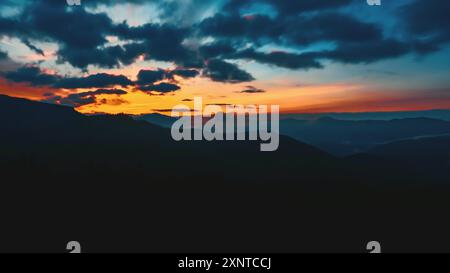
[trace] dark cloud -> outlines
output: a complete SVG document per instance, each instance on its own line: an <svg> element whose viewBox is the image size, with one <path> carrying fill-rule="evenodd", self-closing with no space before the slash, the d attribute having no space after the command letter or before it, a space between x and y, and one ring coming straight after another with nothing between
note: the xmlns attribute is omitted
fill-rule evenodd
<svg viewBox="0 0 450 273"><path fill-rule="evenodd" d="M26 24L37 35L41 34L50 39L59 43L68 48L78 48L91 49L103 45L106 41L105 37L111 30L113 24L111 19L105 14L100 13L96 14L89 13L82 8L67 8L67 4L65 1L47 0L34 1L25 11L21 18L21 22Z"/></svg>
<svg viewBox="0 0 450 273"><path fill-rule="evenodd" d="M65 97L59 96L54 96L41 101L44 102L53 104L57 104L72 107L79 107L85 105L96 103L96 99L94 96L84 97L80 96L77 94L72 94Z"/></svg>
<svg viewBox="0 0 450 273"><path fill-rule="evenodd" d="M68 89L87 88L103 88L107 87L120 86L124 87L128 86L133 85L133 82L126 77L122 75L114 75L103 73L98 74L90 75L86 77L78 78L63 78L58 81L53 87L60 88Z"/></svg>
<svg viewBox="0 0 450 273"><path fill-rule="evenodd" d="M28 83L33 86L48 86L52 85L56 83L60 80L59 76L47 74L42 72L39 67L31 66L25 66L27 67L22 67L17 70L12 72L8 72L4 74L4 77L10 81L19 83L24 82Z"/></svg>
<svg viewBox="0 0 450 273"><path fill-rule="evenodd" d="M20 22L9 18L4 18L0 17L0 36L3 35L12 35L17 34L22 31Z"/></svg>
<svg viewBox="0 0 450 273"><path fill-rule="evenodd" d="M152 109L152 111L162 113L169 113L174 112L183 113L198 112L198 110L192 109L181 109L183 108L177 109L178 108L171 109L167 108L165 109Z"/></svg>
<svg viewBox="0 0 450 273"><path fill-rule="evenodd" d="M116 98L108 99L104 98L97 102L103 105L111 105L115 106L130 103L126 100L121 98Z"/></svg>
<svg viewBox="0 0 450 273"><path fill-rule="evenodd" d="M128 87L135 84L125 76L121 75L114 75L103 73L95 74L84 77L64 77L43 72L39 67L33 66L24 66L26 67L21 67L15 71L3 73L3 75L7 80L18 83L23 82L28 83L33 86L47 86L55 88L69 89L88 88L105 88L117 86ZM100 89L94 92L99 92L103 94L125 94L123 90L115 89ZM96 93L91 93L88 95L96 95Z"/></svg>
<svg viewBox="0 0 450 273"><path fill-rule="evenodd" d="M165 70L159 69L157 70L140 70L137 76L137 81L136 83L140 85L146 85L161 81L167 78L167 73Z"/></svg>
<svg viewBox="0 0 450 273"><path fill-rule="evenodd" d="M335 50L331 51L325 51L318 54L319 56L333 60L345 63L369 63L377 61L382 59L386 59L398 57L406 54L411 51L411 47L408 44L391 39L387 40L383 40L377 41L371 43L363 44L360 43L344 44L339 45Z"/></svg>
<svg viewBox="0 0 450 273"><path fill-rule="evenodd" d="M174 76L179 76L183 78L193 78L198 76L199 72L194 69L188 69L178 68L170 71L161 69L153 70L142 70L138 72L136 84L143 86L149 85L140 89L142 90L146 90L148 88L154 88L154 83L159 82L165 80L175 81ZM159 87L164 89L164 86ZM149 91L155 91L154 89ZM168 86L165 87L168 88Z"/></svg>
<svg viewBox="0 0 450 273"><path fill-rule="evenodd" d="M146 51L142 44L136 43L121 46L111 46L100 49L66 48L60 49L58 58L60 62L66 62L66 61L75 67L85 69L89 65L96 65L100 67L108 68L119 67L123 65L130 65L141 55Z"/></svg>
<svg viewBox="0 0 450 273"><path fill-rule="evenodd" d="M450 42L450 16L448 15L450 8L450 1L433 0L423 1L416 0L402 8L399 12L404 21L409 32L416 40L416 49L422 53L426 53L438 50L442 44Z"/></svg>
<svg viewBox="0 0 450 273"><path fill-rule="evenodd" d="M0 51L0 61L3 60L7 59L8 57L7 53L6 53L2 51Z"/></svg>
<svg viewBox="0 0 450 273"><path fill-rule="evenodd" d="M312 16L302 17L286 18L284 24L287 30L282 33L285 40L294 45L308 45L320 42L334 42L341 43L346 42L367 43L383 39L382 29L373 23L365 23L349 15L332 12L327 12Z"/></svg>
<svg viewBox="0 0 450 273"><path fill-rule="evenodd" d="M146 58L160 61L173 62L181 66L194 68L201 67L201 64L198 59L195 52L189 49L183 45L184 40L190 36L191 32L189 28L181 28L168 24L147 24L136 27L130 27L127 23L123 23L114 27L114 34L123 39L142 41L141 47L142 53L146 53Z"/></svg>
<svg viewBox="0 0 450 273"><path fill-rule="evenodd" d="M216 15L201 22L199 26L200 31L205 35L217 37L239 37L252 40L264 38L269 38L273 39L282 34L283 30L277 22L271 18L265 15L261 15L241 16L237 14L226 15L224 14L216 14Z"/></svg>
<svg viewBox="0 0 450 273"><path fill-rule="evenodd" d="M254 60L258 62L285 68L292 69L301 69L322 68L323 66L316 59L318 54L314 53L304 53L300 54L278 51L267 53L257 52L253 49L249 49L236 53L233 58L245 59L249 59Z"/></svg>
<svg viewBox="0 0 450 273"><path fill-rule="evenodd" d="M253 86L246 86L244 90L238 91L238 93L246 93L250 94L261 93L265 93L266 91L262 89L257 88Z"/></svg>
<svg viewBox="0 0 450 273"><path fill-rule="evenodd" d="M146 92L150 92L167 93L173 92L182 89L178 85L170 83L160 83L158 84L154 84L145 86L141 86L140 85L139 90Z"/></svg>
<svg viewBox="0 0 450 273"><path fill-rule="evenodd" d="M40 55L45 56L44 51L40 49L34 45L28 40L27 39L23 39L22 42L31 50Z"/></svg>
<svg viewBox="0 0 450 273"><path fill-rule="evenodd" d="M60 61L69 63L78 68L84 69L89 65L95 65L102 67L109 68L132 64L138 56L143 55L152 60L174 62L181 65L196 67L200 65L194 53L183 46L184 39L189 36L189 29L176 27L171 25L149 24L137 27L130 27L126 22L119 24L114 24L110 18L104 13L90 13L84 9L84 2L82 7L67 8L66 1L46 0L32 2L18 20L0 18L0 33L12 33L16 36L56 42L61 46L57 52ZM133 40L133 43L120 46L107 46L106 35L116 35L122 40ZM91 6L100 3L108 3L108 1L92 1Z"/></svg>
<svg viewBox="0 0 450 273"><path fill-rule="evenodd" d="M96 89L98 90L79 93L79 95L86 97L87 96L106 95L124 95L128 93L124 90L118 89Z"/></svg>
<svg viewBox="0 0 450 273"><path fill-rule="evenodd" d="M230 0L225 6L225 10L229 12L234 13L238 12L242 8L248 7L253 4L258 3L268 4L277 10L280 15L286 16L290 16L300 14L305 12L320 11L334 9L346 6L352 3L353 0L305 0L301 1L285 0L258 0L250 1L234 0Z"/></svg>
<svg viewBox="0 0 450 273"><path fill-rule="evenodd" d="M58 101L59 104L74 107L79 107L85 105L96 103L96 99L95 96L82 97L77 94L72 94L68 96L63 98L60 98Z"/></svg>
<svg viewBox="0 0 450 273"><path fill-rule="evenodd" d="M198 76L200 72L194 69L176 69L174 70L169 72L169 77L178 76L182 77L183 78L194 78Z"/></svg>
<svg viewBox="0 0 450 273"><path fill-rule="evenodd" d="M219 57L229 55L235 52L236 51L235 47L230 44L230 42L224 41L218 41L220 42L215 42L203 45L199 48L199 53L206 59Z"/></svg>
<svg viewBox="0 0 450 273"><path fill-rule="evenodd" d="M122 104L127 102L122 99L102 99L99 101L97 101L97 96L102 95L124 95L128 93L124 90L116 89L96 89L98 90L70 94L64 97L60 96L56 96L48 94L48 98L44 100L44 102L63 105L73 107L79 107L85 105L96 103L103 104L112 104L117 105Z"/></svg>
<svg viewBox="0 0 450 273"><path fill-rule="evenodd" d="M352 3L353 0L332 0L334 1L326 0L306 0L302 1L282 0L262 0L272 5L277 8L279 12L285 15L289 15L301 13L305 12L318 11L322 11L327 10L334 9L346 6Z"/></svg>
<svg viewBox="0 0 450 273"><path fill-rule="evenodd" d="M161 70L150 71L146 70L141 71L136 84L142 89L160 89L162 93L177 87L174 77L192 78L202 75L219 82L234 83L253 81L253 76L229 61L243 59L289 69L322 69L325 60L343 63L360 64L395 58L410 53L424 54L436 51L450 41L450 18L447 14L450 7L449 1L431 0L427 1L413 0L402 6L398 12L399 28L395 38L388 36L387 26L379 21L364 20L341 9L353 4L353 0L256 0L252 1L232 0L221 1L223 5L220 12L196 23L200 11L207 11L213 1L192 0L188 3L175 1L119 0L98 0L84 1L81 7L68 7L64 0L19 1L3 0L0 7L20 7L21 13L14 17L0 17L0 37L5 35L17 38L38 54L44 55L42 49L36 47L36 42L54 42L58 44L58 61L68 63L87 72L88 65L110 68L132 65L141 55L147 60L168 62L179 68L171 71ZM102 74L92 75L85 78L63 78L53 75L48 75L33 67L25 67L4 75L7 79L17 82L28 82L36 86L47 85L59 88L103 88L134 85L127 77ZM113 5L121 3L143 4L152 2L164 13L159 23L149 23L132 27L126 22L116 23L103 12L92 13L92 8L101 5ZM267 15L252 7L259 4L269 5L273 14ZM122 43L113 46L107 42L106 36L117 36ZM318 44L327 44L326 49L314 48ZM284 51L271 51L271 45ZM7 58L0 51L0 59ZM156 84L164 80L171 83ZM190 18L185 18L187 14L191 14Z"/></svg>
<svg viewBox="0 0 450 273"><path fill-rule="evenodd" d="M42 0L40 1L31 1L24 6L23 13L14 19L6 18L0 18L0 34L5 34L15 36L21 39L29 48L38 53L43 55L42 51L29 42L30 39L38 41L53 42L58 43L59 47L57 54L60 61L66 61L76 67L85 69L89 64L96 64L102 67L111 67L120 63L116 60L120 58L114 55L117 51L107 50L103 51L98 48L102 46L107 42L106 36L112 32L113 22L106 14L100 13L95 14L87 12L83 7L78 7L68 8L66 1L48 0Z"/></svg>
<svg viewBox="0 0 450 273"><path fill-rule="evenodd" d="M314 13L307 16L281 16L274 18L264 15L242 16L238 13L218 14L203 21L199 26L204 35L221 38L218 42L205 45L199 48L199 52L206 57L253 60L262 63L290 69L322 69L321 59L330 59L334 61L348 63L367 63L401 56L414 50L407 43L397 40L384 38L383 29L377 24L364 22L350 15L333 11L327 11L319 13ZM294 10L306 11L315 9L325 10L351 2L349 1L338 1L330 5L328 1L305 1L301 2L285 1L276 2L266 1L278 7L290 7ZM259 47L268 43L285 45L294 49L301 48L319 43L327 43L335 46L335 50L326 50L302 53L279 51L257 51ZM248 44L254 45L248 49ZM417 48L421 45L417 43Z"/></svg>
<svg viewBox="0 0 450 273"><path fill-rule="evenodd" d="M217 59L213 59L208 61L205 69L204 70L204 75L212 79L213 81L229 83L237 83L253 81L254 79L252 75L245 71L240 68L234 64Z"/></svg>
<svg viewBox="0 0 450 273"><path fill-rule="evenodd" d="M285 43L297 46L303 46L321 42L368 42L382 39L382 30L375 24L363 22L349 15L332 12L328 12L309 16L283 17L273 18L263 15L255 15L243 16L236 14L228 15L218 14L213 17L206 19L200 24L199 28L206 35L223 38L239 38L245 40L240 43L243 44L249 41L256 43ZM228 43L222 40L220 43L207 46L200 49L207 55L220 55L224 52L230 53L233 49Z"/></svg>

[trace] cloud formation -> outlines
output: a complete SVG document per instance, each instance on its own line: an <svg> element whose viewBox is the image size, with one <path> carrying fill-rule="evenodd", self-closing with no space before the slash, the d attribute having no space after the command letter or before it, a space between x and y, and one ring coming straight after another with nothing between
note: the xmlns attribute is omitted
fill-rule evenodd
<svg viewBox="0 0 450 273"><path fill-rule="evenodd" d="M68 77L60 73L44 73L37 63L26 63L16 70L3 73L2 77L12 82L26 82L33 86L45 86L58 89L104 89L133 87L144 92L168 93L181 90L183 79L206 77L213 81L230 84L247 83L256 80L253 71L246 71L240 64L245 61L291 70L325 69L329 62L348 64L368 64L412 54L423 55L438 51L450 42L450 19L446 11L450 10L450 2L437 0L399 0L393 12L396 28L384 23L384 17L373 19L353 14L347 10L363 2L356 0L307 0L303 1L281 0L229 0L213 1L209 0L165 1L126 0L93 0L84 2L82 6L69 7L61 0L19 1L3 0L0 4L2 10L14 10L16 14L0 13L0 37L16 38L38 55L45 56L41 43L56 43L57 63L80 69L85 72L99 69L123 68L132 65L138 60L168 62L173 69L142 69L134 82L124 76L105 73L88 75L84 77ZM103 6L107 8L124 3L155 6L155 19L139 24L131 24L126 21L119 22L97 7ZM82 104L92 100L93 95L80 97ZM0 52L0 61L8 58L8 52ZM246 93L263 91L249 88ZM114 37L118 43L110 43L109 37Z"/></svg>
<svg viewBox="0 0 450 273"><path fill-rule="evenodd" d="M227 58L240 59L248 59L265 64L291 69L319 69L324 67L320 60L327 59L338 62L351 63L368 63L390 58L394 58L412 52L423 53L437 48L450 40L448 16L441 11L448 10L448 3L438 0L424 1L414 1L399 10L400 17L404 22L406 34L414 35L414 41L385 36L384 25L365 21L340 10L354 4L354 0L321 0L311 1L269 0L241 1L233 0L223 1L224 5L222 11L188 27L165 23L149 23L138 26L131 26L126 22L116 23L104 13L91 13L84 6L70 9L62 1L50 0L41 1L25 1L23 12L18 18L0 18L0 35L19 36L28 47L39 54L43 54L42 50L33 45L30 40L50 40L59 44L58 57L61 62L67 62L78 68L85 69L90 65L108 68L131 65L140 55L149 60L171 62L184 69L203 69L202 75L210 77L215 81L234 82L251 81L250 72L245 73L226 61ZM296 52L282 51L274 52L262 51L258 48L269 43L301 48L323 42L335 44L335 50L320 50L305 54ZM248 9L258 4L270 5L276 13L273 15L259 14L256 8L252 14L242 14L242 10ZM194 47L184 44L187 39L200 39L211 36L215 42ZM88 2L85 6L114 5L122 1L97 0ZM117 36L119 40L130 41L124 45L109 46L106 36ZM163 10L169 5L159 1L151 2ZM149 2L137 0L125 3L143 4ZM175 0L171 5L182 9ZM199 3L193 3L191 7L201 7ZM192 77L201 74L196 72ZM11 6L15 2L7 2Z"/></svg>
<svg viewBox="0 0 450 273"><path fill-rule="evenodd" d="M70 94L66 96L60 96L51 94L47 94L48 98L43 101L49 103L54 103L67 106L73 107L77 107L90 104L97 103L97 96L102 95L118 95L118 96L127 94L127 92L123 90L117 89L96 89L98 90ZM119 99L108 100L106 99L102 99L101 103L104 104L111 102L115 104L121 104L127 102L124 100L119 98Z"/></svg>
<svg viewBox="0 0 450 273"><path fill-rule="evenodd" d="M264 93L267 91L259 88L257 88L253 86L246 86L244 90L238 91L238 93L244 93L251 94Z"/></svg>
<svg viewBox="0 0 450 273"><path fill-rule="evenodd" d="M4 77L9 80L17 83L24 82L28 83L33 86L50 86L56 83L60 78L60 77L42 72L40 68L35 66L26 66L20 68L16 71L8 72L4 74Z"/></svg>
<svg viewBox="0 0 450 273"><path fill-rule="evenodd" d="M90 75L86 77L76 78L63 78L53 85L56 88L70 89L93 88L101 88L117 86L127 87L128 86L133 85L133 82L126 77L122 75L114 75L103 73L96 74Z"/></svg>
<svg viewBox="0 0 450 273"><path fill-rule="evenodd" d="M253 81L254 79L252 75L245 71L241 69L236 65L228 62L217 59L212 59L207 62L206 68L203 70L204 75L212 79L213 81L229 83L237 83Z"/></svg>

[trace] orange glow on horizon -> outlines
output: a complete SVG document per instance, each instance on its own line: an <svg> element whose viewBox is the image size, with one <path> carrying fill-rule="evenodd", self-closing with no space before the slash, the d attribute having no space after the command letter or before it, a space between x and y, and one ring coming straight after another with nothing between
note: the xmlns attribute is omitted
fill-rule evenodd
<svg viewBox="0 0 450 273"><path fill-rule="evenodd" d="M376 112L437 109L450 109L450 98L435 97L425 98L418 93L402 91L372 91L368 86L344 83L298 86L291 86L287 83L281 84L273 84L267 87L256 85L268 92L255 94L239 93L249 84L226 84L214 82L202 77L188 80L177 78L182 89L176 92L163 95L153 95L127 88L128 94L120 96L114 95L101 95L96 97L97 103L86 105L76 108L80 113L89 114L99 113L116 114L139 114L158 113L170 115L170 110L177 105L185 105L193 109L193 98L200 96L203 100L203 107L210 104L223 105L227 104L244 105L280 105L280 113L314 113L337 112ZM36 100L45 100L44 94L50 92L63 95L69 94L69 90L58 90L42 87L38 88L23 84L12 83L0 78L0 93L8 95ZM137 67L131 67L125 71L115 71L119 74L136 74ZM71 90L70 94L91 91L87 89ZM115 88L125 89L119 86Z"/></svg>

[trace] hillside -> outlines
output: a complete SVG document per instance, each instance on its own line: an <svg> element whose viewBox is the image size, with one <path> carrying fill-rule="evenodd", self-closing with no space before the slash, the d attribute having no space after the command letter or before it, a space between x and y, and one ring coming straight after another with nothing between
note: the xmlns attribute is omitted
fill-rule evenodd
<svg viewBox="0 0 450 273"><path fill-rule="evenodd" d="M346 156L367 151L377 145L402 139L422 136L443 135L450 134L450 122L440 120L425 118L414 118L386 120L364 120L360 121L342 120L324 117L316 120L300 120L290 119L281 121L280 126L280 132L296 139L307 143L337 156Z"/></svg>
<svg viewBox="0 0 450 273"><path fill-rule="evenodd" d="M426 240L407 250L426 249L446 241L449 225L439 222L448 205L448 187L412 186L405 184L414 173L406 173L399 167L393 169L375 158L369 163L337 159L310 146L285 137L280 138L280 149L274 153L261 153L257 142L173 142L167 129L123 116L84 116L68 108L0 96L0 171L2 178L0 185L0 203L2 218L0 233L0 252L63 251L68 240L79 240L87 252L236 252L363 251L364 241L380 237L392 242L387 248L398 249L405 247L418 231L423 232L430 225L434 230ZM422 224L415 221L424 217L428 220Z"/></svg>

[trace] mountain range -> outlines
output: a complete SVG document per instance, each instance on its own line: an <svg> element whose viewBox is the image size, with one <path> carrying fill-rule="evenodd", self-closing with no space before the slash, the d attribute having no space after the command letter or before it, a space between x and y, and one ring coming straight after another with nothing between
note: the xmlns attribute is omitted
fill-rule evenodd
<svg viewBox="0 0 450 273"><path fill-rule="evenodd" d="M297 140L311 145L333 155L340 157L344 157L367 152L376 147L393 142L410 139L431 137L438 137L450 135L450 121L425 117L419 117L420 113L435 113L435 111L425 112L406 112L405 116L418 116L413 118L408 118L385 120L356 120L338 119L334 117L323 116L312 119L300 119L281 117L279 130L281 134L291 137ZM168 129L176 119L168 116L157 114L148 114L134 117L138 120L143 120L148 122ZM401 114L394 112L399 116Z"/></svg>
<svg viewBox="0 0 450 273"><path fill-rule="evenodd" d="M168 129L124 115L84 116L71 108L3 96L0 96L0 202L2 221L0 232L0 252L63 251L67 241L78 240L86 252L295 252L364 251L365 242L379 238L386 241L385 251L439 251L448 250L450 224L445 219L448 206L448 156L449 138L442 137L407 140L386 144L349 157L340 158L289 137L281 136L279 151L271 153L260 153L258 142L174 142Z"/></svg>

